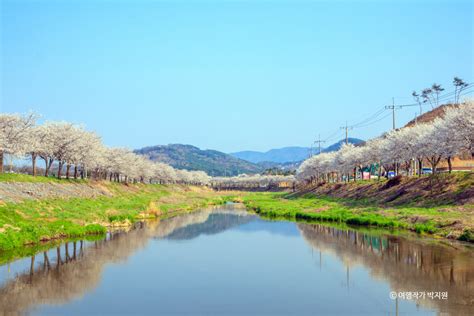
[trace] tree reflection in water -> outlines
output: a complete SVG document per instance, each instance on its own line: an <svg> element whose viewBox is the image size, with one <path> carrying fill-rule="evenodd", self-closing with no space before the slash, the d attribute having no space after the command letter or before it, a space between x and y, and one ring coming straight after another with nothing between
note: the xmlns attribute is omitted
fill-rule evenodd
<svg viewBox="0 0 474 316"><path fill-rule="evenodd" d="M251 222L258 218L235 206L230 206L204 210L163 220L137 224L135 228L129 231L118 231L110 233L104 239L92 242L78 241L71 241L48 251L38 253L30 258L25 271L17 275L10 275L6 281L0 284L0 310L6 314L13 313L26 312L41 304L64 304L74 299L80 298L98 286L105 266L109 263L124 262L135 252L145 247L150 240L156 239L179 240L195 238L203 234L211 235ZM349 229L342 229L320 225L298 223L297 226L304 240L314 249L319 250L319 269L324 269L324 256L331 255L344 262L347 268L347 277L346 284L349 288L358 286L350 279L351 268L361 266L369 270L373 278L388 281L392 291L437 291L449 293L449 300L420 300L418 304L452 314L472 314L474 286L474 264L473 251L458 244L442 245L417 239L413 240L380 234L367 233Z"/></svg>
<svg viewBox="0 0 474 316"><path fill-rule="evenodd" d="M427 307L434 308L442 313L446 312L455 315L472 315L474 300L474 252L469 248L457 243L443 245L425 240L414 240L391 236L369 234L350 229L342 229L316 224L297 224L303 237L311 247L318 249L324 254L334 255L344 262L347 268L349 286L350 272L351 268L359 265L368 268L373 278L389 281L391 291L402 292L448 292L448 299L444 300L427 298L418 300L417 303Z"/></svg>
<svg viewBox="0 0 474 316"><path fill-rule="evenodd" d="M208 209L180 216L173 217L162 221L151 221L144 223L138 223L132 230L111 232L102 240L91 242L86 246L84 241L67 242L55 249L32 256L28 271L13 277L0 288L0 311L7 313L17 313L27 311L40 304L62 304L82 296L96 287L101 279L103 267L109 263L123 262L135 252L145 247L151 238L166 238L176 231L180 231L180 238L194 238L180 230L187 227L191 228L192 234L196 238L196 227L201 227L201 233L211 233L208 228L222 226L221 231L231 227L228 223L247 222L254 217L240 209L235 209L235 206L221 207L214 209ZM208 220L212 225L198 226ZM242 220L247 216L249 220ZM37 261L42 258L42 262Z"/></svg>

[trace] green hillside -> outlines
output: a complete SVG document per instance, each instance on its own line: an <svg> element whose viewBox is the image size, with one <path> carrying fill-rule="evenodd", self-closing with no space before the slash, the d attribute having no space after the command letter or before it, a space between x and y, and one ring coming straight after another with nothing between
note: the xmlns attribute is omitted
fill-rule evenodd
<svg viewBox="0 0 474 316"><path fill-rule="evenodd" d="M147 147L141 149L135 150L136 153L147 156L149 159L166 163L178 169L195 170L202 170L212 176L235 175L244 173L251 174L258 173L264 170L262 167L250 162L245 161L224 153L214 150L202 150L194 146L178 144L172 144L168 145L163 145Z"/></svg>

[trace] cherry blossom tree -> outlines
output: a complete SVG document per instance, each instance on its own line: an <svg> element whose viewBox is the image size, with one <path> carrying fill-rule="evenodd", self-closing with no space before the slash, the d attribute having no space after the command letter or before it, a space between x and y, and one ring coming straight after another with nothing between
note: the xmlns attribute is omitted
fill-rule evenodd
<svg viewBox="0 0 474 316"><path fill-rule="evenodd" d="M344 145L336 152L317 155L306 160L302 163L297 171L296 178L299 182L313 183L315 181L332 181L343 178L348 179L352 172L355 181L357 177L357 171L361 172L364 167L374 164L379 164L379 178L383 168L387 171L392 169L399 173L402 166L404 167L407 175L414 174L413 170L418 161L418 174L421 175L423 161L427 161L435 174L441 159L447 160L449 172L452 170L452 158L468 152L473 158L474 154L474 103L471 99L461 104L448 107L444 115L428 123L420 124L395 130L368 141L363 146Z"/></svg>
<svg viewBox="0 0 474 316"><path fill-rule="evenodd" d="M16 156L23 156L27 150L26 145L28 144L27 140L29 135L29 131L35 124L37 116L34 112L26 115L14 114L0 114L0 173L3 173L4 158L5 154L9 154L11 159ZM12 161L9 165L12 166Z"/></svg>

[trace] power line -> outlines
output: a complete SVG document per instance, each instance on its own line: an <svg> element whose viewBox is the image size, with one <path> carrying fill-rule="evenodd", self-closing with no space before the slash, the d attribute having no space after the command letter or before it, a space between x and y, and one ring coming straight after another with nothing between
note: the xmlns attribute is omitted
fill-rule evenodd
<svg viewBox="0 0 474 316"><path fill-rule="evenodd" d="M408 107L421 106L420 103L402 104L395 104L394 99L392 99L392 105L385 106L379 109L375 112L369 116L354 124L349 126L346 120L346 125L340 128L331 134L323 140L319 139L313 143L316 144L317 142L320 148L321 142L327 142L338 137L341 133L341 130L345 130L346 138L346 144L348 141L348 130L363 128L374 124L381 121L391 115L392 115L392 127L394 130L396 126L395 121L395 109L401 109L404 107ZM437 97L436 100L437 103L445 101L455 96L458 92L460 96L464 96L473 92L474 92L474 83L468 83L466 87L460 92L456 90L448 92ZM387 109L392 110L389 114L383 115ZM427 101L425 99L421 104L427 104Z"/></svg>
<svg viewBox="0 0 474 316"><path fill-rule="evenodd" d="M388 107L382 107L377 111L373 114L365 119L352 125L353 128L359 128L367 126L372 124L373 123L380 121L382 119L378 119L385 111ZM455 95L456 91L452 91L438 97L437 101L444 101ZM466 89L463 89L460 95L464 95L474 91L469 91L474 88L473 83L470 83ZM396 107L404 107L419 106L419 104L417 103L414 103L410 104L404 104L396 105ZM388 106L390 110L392 106ZM426 105L426 102L421 103ZM385 118L386 116L382 117Z"/></svg>
<svg viewBox="0 0 474 316"><path fill-rule="evenodd" d="M325 141L325 142L330 140L334 138L336 136L340 135L341 132L339 128L338 130L337 130L329 136L323 140Z"/></svg>
<svg viewBox="0 0 474 316"><path fill-rule="evenodd" d="M389 115L386 115L380 118L378 117L384 113L387 108L392 109L393 104L392 105L384 107L380 109L372 115L361 121L352 125L353 128L362 128L376 123L387 117ZM437 100L440 102L445 101L450 98L454 96L457 91L452 91L447 93L440 96ZM460 95L461 96L474 92L474 86L471 82L468 87L461 92ZM414 103L410 104L405 104L395 105L396 108L419 106L419 103ZM426 105L426 102L421 103Z"/></svg>
<svg viewBox="0 0 474 316"><path fill-rule="evenodd" d="M393 97L392 99L392 105L385 106L386 109L388 109L392 110L392 129L394 130L396 129L395 116L395 110L397 109L401 109L404 107L420 106L420 103L395 105L395 102ZM450 92L440 97L437 97L436 100L437 106L439 103L439 101L443 101L446 97L451 97L454 92L454 95L455 95L459 92L456 91L452 92ZM472 88L472 84L468 84L468 88L464 89L462 95L464 95L470 91L465 91L466 89L470 89ZM459 93L459 96L461 96L461 93ZM426 99L425 101L422 103L426 103Z"/></svg>
<svg viewBox="0 0 474 316"><path fill-rule="evenodd" d="M393 113L389 113L384 116L376 120L361 126L355 127L357 128L361 128L369 126L374 124L390 116Z"/></svg>
<svg viewBox="0 0 474 316"><path fill-rule="evenodd" d="M359 122L352 125L352 127L359 127L357 126L362 125L374 119L375 119L383 113L385 112L385 108L383 107L376 112L372 115L365 119Z"/></svg>

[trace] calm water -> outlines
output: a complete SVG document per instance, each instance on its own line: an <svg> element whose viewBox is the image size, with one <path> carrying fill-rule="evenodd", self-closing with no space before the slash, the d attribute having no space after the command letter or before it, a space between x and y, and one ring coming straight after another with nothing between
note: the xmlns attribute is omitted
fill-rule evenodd
<svg viewBox="0 0 474 316"><path fill-rule="evenodd" d="M460 244L444 245L419 240L311 224L268 221L247 213L240 206L229 205L217 209L201 211L156 222L141 224L134 231L109 234L104 240L93 242L71 242L0 267L0 310L6 314L59 315L173 314L252 315L325 315L329 314L394 315L430 315L435 314L474 315L474 251ZM448 292L448 299L390 299L390 291L413 292Z"/></svg>

